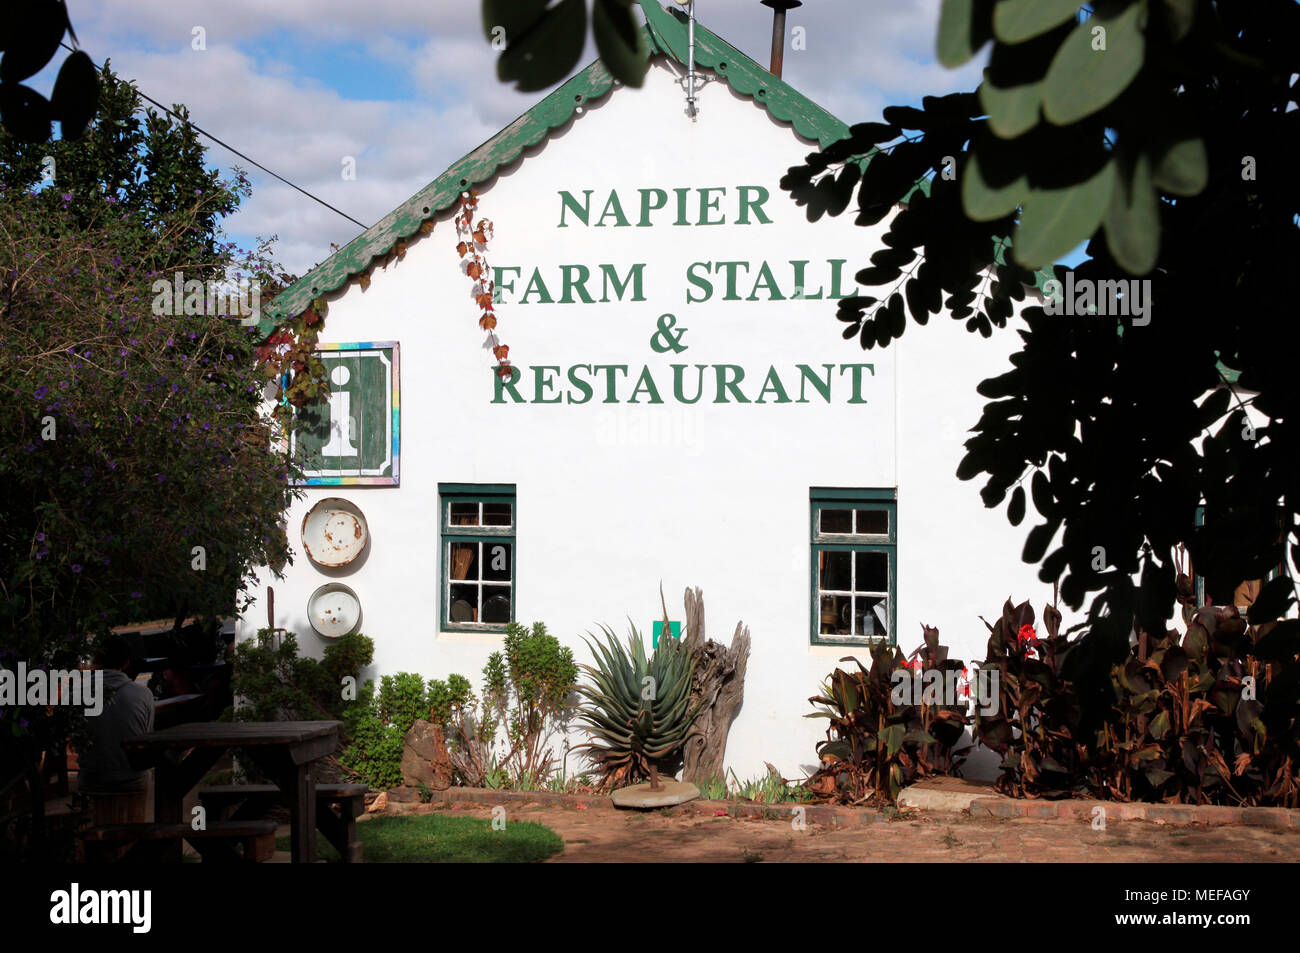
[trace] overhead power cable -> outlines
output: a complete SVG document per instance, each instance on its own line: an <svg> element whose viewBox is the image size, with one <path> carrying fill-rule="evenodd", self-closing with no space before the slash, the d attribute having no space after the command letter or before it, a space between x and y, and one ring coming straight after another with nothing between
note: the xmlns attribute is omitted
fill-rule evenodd
<svg viewBox="0 0 1300 953"><path fill-rule="evenodd" d="M175 120L187 124L197 132L252 165L310 198L316 202L365 230L368 226L303 188L253 159L216 136L206 131L190 120L178 115L169 108L146 94L136 85L136 91L141 98L160 109ZM61 43L64 48L72 52L73 48ZM97 69L102 73L102 66L95 64Z"/></svg>

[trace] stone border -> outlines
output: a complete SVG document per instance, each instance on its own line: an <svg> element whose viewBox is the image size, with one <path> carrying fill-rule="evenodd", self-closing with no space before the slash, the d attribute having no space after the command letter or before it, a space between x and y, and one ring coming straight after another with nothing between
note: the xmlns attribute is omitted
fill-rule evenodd
<svg viewBox="0 0 1300 953"><path fill-rule="evenodd" d="M783 820L792 820L794 808L803 808L806 823L838 828L854 827L889 820L889 816L879 810L808 802L767 803L733 800L710 800L699 798L667 810L685 810L704 815ZM444 791L434 792L430 803L448 805L459 803L481 804L494 806L511 803L542 803L573 809L599 804L613 807L610 796L602 794L586 795L546 791L519 791L455 786ZM388 792L387 804L420 803L417 796L410 799L406 789L399 788ZM394 791L403 791L402 795L393 798Z"/></svg>
<svg viewBox="0 0 1300 953"><path fill-rule="evenodd" d="M1156 804L1074 799L1052 800L976 796L970 800L969 813L972 818L1058 818L1091 820L1094 807L1104 807L1107 820L1142 821L1165 825L1242 825L1281 830L1300 830L1300 809ZM891 815L875 808L803 802L766 803L735 800L709 800L701 798L667 810L685 810L707 816L725 816L741 819L791 820L794 808L803 808L805 822L840 829L888 821ZM434 793L430 803L467 803L495 805L510 803L544 803L572 809L598 804L613 806L608 795L584 795L545 791L524 791L455 787ZM408 803L390 797L389 803ZM894 816L905 817L917 808Z"/></svg>
<svg viewBox="0 0 1300 953"><path fill-rule="evenodd" d="M1168 825L1202 824L1215 826L1236 824L1282 830L1300 830L1300 809L1169 804L1160 804L1071 799L1053 800L985 797L972 799L969 810L972 817L1014 818L1019 817L1092 819L1094 807L1103 807L1107 820L1137 820Z"/></svg>

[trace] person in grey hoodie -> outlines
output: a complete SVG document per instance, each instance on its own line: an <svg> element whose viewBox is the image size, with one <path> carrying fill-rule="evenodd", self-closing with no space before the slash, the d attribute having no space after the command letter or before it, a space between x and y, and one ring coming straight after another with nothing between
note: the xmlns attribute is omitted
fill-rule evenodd
<svg viewBox="0 0 1300 953"><path fill-rule="evenodd" d="M103 691L105 700L101 713L87 717L87 742L78 752L78 789L90 796L95 808L96 823L145 820L149 772L132 768L122 744L125 739L152 731L154 722L154 697L148 688L135 682L124 671L130 663L130 647L121 635L111 635L96 641L95 664L104 671Z"/></svg>

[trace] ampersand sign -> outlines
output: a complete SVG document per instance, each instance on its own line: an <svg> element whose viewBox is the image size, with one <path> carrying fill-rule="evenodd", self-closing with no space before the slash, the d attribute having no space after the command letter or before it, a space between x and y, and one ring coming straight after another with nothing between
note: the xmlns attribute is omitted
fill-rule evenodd
<svg viewBox="0 0 1300 953"><path fill-rule="evenodd" d="M688 347L680 342L687 328L682 328L674 330L677 320L673 314L665 313L658 318L657 323L658 330L653 334L649 344L656 353L665 353L669 351L680 353Z"/></svg>

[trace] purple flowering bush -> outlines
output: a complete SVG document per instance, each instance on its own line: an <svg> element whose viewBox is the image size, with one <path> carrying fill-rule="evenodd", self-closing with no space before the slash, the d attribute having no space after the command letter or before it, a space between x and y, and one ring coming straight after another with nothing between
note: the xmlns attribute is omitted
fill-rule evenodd
<svg viewBox="0 0 1300 953"><path fill-rule="evenodd" d="M0 666L76 668L86 653L86 636L126 623L185 614L212 617L241 610L243 582L255 566L283 564L290 556L280 518L294 495L290 468L262 408L267 376L258 361L259 334L236 315L184 313L185 307L160 307L155 281L240 277L259 281L263 302L289 279L274 266L267 245L246 253L224 239L218 225L250 192L242 172L227 181L204 165L204 151L189 127L153 113L140 114L134 89L105 73L97 123L86 139L27 148L0 131L0 569ZM57 708L0 711L0 786L13 777L13 739L25 737L28 751L66 737L76 714ZM41 156L54 156L55 186L43 188Z"/></svg>

